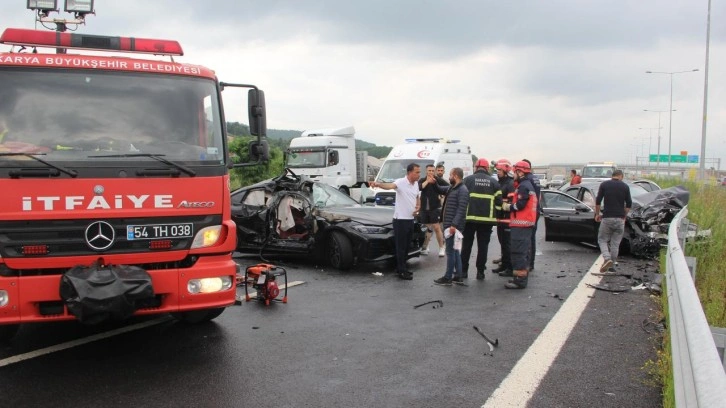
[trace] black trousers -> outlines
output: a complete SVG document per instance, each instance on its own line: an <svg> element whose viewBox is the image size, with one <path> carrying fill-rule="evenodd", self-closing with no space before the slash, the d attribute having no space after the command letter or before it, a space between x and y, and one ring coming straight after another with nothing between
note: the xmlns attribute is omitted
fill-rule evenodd
<svg viewBox="0 0 726 408"><path fill-rule="evenodd" d="M476 237L478 251L476 261L477 272L485 270L488 253L488 248L493 227L493 224L472 222L466 222L463 235L461 255L462 261L462 270L465 277L468 271L469 261L472 250L474 238Z"/></svg>
<svg viewBox="0 0 726 408"><path fill-rule="evenodd" d="M413 229L414 223L413 219L393 219L393 226L397 272L399 274L407 274L408 272L406 264L408 253L408 249L413 237Z"/></svg>
<svg viewBox="0 0 726 408"><path fill-rule="evenodd" d="M531 246L533 227L524 228L518 227L513 227L511 230L511 252L512 270L524 270L528 268L529 264L529 258L531 250Z"/></svg>
<svg viewBox="0 0 726 408"><path fill-rule="evenodd" d="M511 231L509 223L497 223L497 235L501 248L501 258L500 267L507 269L512 269L511 252Z"/></svg>

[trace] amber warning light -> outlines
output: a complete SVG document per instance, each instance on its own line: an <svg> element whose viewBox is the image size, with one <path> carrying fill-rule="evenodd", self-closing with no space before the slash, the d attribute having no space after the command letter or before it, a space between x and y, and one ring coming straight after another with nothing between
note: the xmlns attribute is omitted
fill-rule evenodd
<svg viewBox="0 0 726 408"><path fill-rule="evenodd" d="M59 32L42 31L29 29L19 29L7 28L0 38L0 43L19 46L86 49L155 54L159 55L182 56L183 52L181 46L177 41L171 40L150 39L144 38L104 36Z"/></svg>

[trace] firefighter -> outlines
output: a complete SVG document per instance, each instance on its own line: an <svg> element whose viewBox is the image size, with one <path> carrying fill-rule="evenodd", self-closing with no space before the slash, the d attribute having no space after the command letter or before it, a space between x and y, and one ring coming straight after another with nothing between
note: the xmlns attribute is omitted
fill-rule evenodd
<svg viewBox="0 0 726 408"><path fill-rule="evenodd" d="M501 249L501 258L499 266L491 271L497 273L501 276L505 276L509 277L513 276L510 249L510 211L505 211L499 206L497 218L497 235ZM512 167L510 161L506 159L501 159L496 162L495 168L500 186L501 195L503 202L509 202L514 193L514 182L511 176Z"/></svg>
<svg viewBox="0 0 726 408"><path fill-rule="evenodd" d="M475 235L477 242L477 251L476 265L477 271L476 280L484 280L489 243L492 230L496 222L496 208L501 208L502 200L499 182L489 174L489 160L480 157L475 164L475 172L462 180L469 192L469 202L466 213L461 255L462 261L463 278L467 278L469 262Z"/></svg>
<svg viewBox="0 0 726 408"><path fill-rule="evenodd" d="M523 161L519 161L514 166L516 182L516 188L511 201L502 204L502 209L510 212L511 244L511 257L514 277L504 286L508 289L523 289L527 287L529 260L532 235L537 218L538 199L532 179L530 163Z"/></svg>

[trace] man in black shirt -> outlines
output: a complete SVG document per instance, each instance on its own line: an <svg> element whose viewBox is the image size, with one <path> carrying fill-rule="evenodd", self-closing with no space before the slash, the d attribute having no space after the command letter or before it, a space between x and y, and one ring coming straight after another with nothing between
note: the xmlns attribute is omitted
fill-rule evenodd
<svg viewBox="0 0 726 408"><path fill-rule="evenodd" d="M427 226L427 231L423 248L421 254L426 256L429 252L429 243L431 239L432 232L435 233L439 248L439 257L445 256L445 247L442 229L440 223L440 213L441 203L439 197L439 192L435 185L447 186L450 184L441 178L436 176L434 166L430 164L426 166L426 177L420 179L418 182L420 192L419 221Z"/></svg>
<svg viewBox="0 0 726 408"><path fill-rule="evenodd" d="M613 262L617 259L619 248L624 232L625 219L632 205L632 201L628 185L623 182L623 173L621 169L613 171L611 180L605 181L600 185L596 199L595 214L595 222L601 222L598 234L598 242L603 258L603 263L600 269L601 272L605 272L612 268ZM604 199L604 206L601 206Z"/></svg>

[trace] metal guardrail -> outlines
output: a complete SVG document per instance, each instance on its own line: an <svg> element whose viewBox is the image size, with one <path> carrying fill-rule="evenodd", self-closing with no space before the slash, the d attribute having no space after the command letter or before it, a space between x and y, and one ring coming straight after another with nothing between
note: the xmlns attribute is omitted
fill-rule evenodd
<svg viewBox="0 0 726 408"><path fill-rule="evenodd" d="M686 205L671 222L668 235L668 244L666 264L667 294L668 298L669 316L676 407L726 407L726 375L710 329L704 313L692 278L690 274L679 238L679 231L682 221L688 213Z"/></svg>

